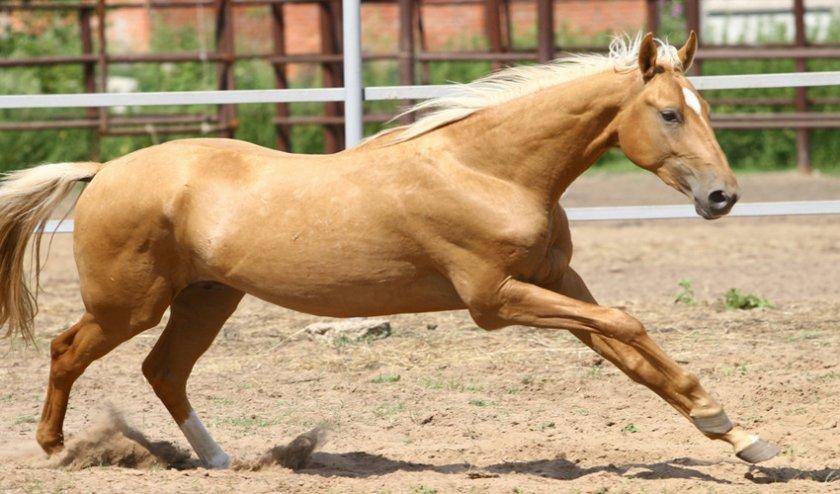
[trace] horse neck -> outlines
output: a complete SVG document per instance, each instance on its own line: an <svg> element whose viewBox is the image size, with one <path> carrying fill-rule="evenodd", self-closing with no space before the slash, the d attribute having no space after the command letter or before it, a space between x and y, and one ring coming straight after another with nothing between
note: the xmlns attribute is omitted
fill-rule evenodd
<svg viewBox="0 0 840 494"><path fill-rule="evenodd" d="M540 195L548 208L553 207L567 187L608 149L617 143L616 118L623 104L640 83L634 74L607 72L589 76L537 92L479 112L470 117L445 128L449 151L454 153L463 164L504 180L520 184Z"/></svg>

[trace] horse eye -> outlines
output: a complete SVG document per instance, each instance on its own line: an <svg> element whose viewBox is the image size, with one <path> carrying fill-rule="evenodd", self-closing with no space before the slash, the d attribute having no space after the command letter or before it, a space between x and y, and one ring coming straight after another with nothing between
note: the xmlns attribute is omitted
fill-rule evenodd
<svg viewBox="0 0 840 494"><path fill-rule="evenodd" d="M680 117L678 113L674 110L667 109L669 110L664 110L659 113L665 122L672 123L677 123L680 121Z"/></svg>

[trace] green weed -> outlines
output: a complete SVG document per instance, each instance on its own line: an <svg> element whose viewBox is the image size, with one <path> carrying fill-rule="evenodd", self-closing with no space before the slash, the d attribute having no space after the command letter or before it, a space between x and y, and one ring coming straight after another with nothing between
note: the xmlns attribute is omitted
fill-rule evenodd
<svg viewBox="0 0 840 494"><path fill-rule="evenodd" d="M370 381L373 383L392 383L399 382L402 377L398 374L381 374L375 378Z"/></svg>
<svg viewBox="0 0 840 494"><path fill-rule="evenodd" d="M755 294L742 292L736 288L730 288L724 295L724 305L727 309L734 310L750 310L758 308L769 308L773 307L770 301L765 298Z"/></svg>
<svg viewBox="0 0 840 494"><path fill-rule="evenodd" d="M479 407L484 407L488 406L492 403L488 401L483 399L472 399L467 402L471 405Z"/></svg>
<svg viewBox="0 0 840 494"><path fill-rule="evenodd" d="M680 279L677 284L681 289L678 293L674 301L675 304L683 304L692 306L696 304L695 296L691 280L687 279Z"/></svg>
<svg viewBox="0 0 840 494"><path fill-rule="evenodd" d="M631 423L631 424L626 425L622 430L623 432L630 433L638 433L640 430L636 425Z"/></svg>

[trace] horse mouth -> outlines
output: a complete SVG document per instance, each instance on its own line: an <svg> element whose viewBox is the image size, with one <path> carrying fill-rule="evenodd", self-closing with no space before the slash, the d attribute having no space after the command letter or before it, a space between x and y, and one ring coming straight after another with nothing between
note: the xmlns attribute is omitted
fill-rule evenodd
<svg viewBox="0 0 840 494"><path fill-rule="evenodd" d="M706 206L702 205L698 202L695 202L695 210L698 215L707 220L714 220L722 217L728 214L731 210L731 206L724 209L717 210L713 210Z"/></svg>

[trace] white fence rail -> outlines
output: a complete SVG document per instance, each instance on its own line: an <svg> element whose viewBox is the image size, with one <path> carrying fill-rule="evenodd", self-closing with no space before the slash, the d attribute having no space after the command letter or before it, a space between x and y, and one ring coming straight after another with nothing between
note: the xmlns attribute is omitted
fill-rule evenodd
<svg viewBox="0 0 840 494"><path fill-rule="evenodd" d="M344 18L344 72L345 88L335 88L167 92L28 95L0 95L0 109L181 105L267 103L320 102L344 101L345 106L345 132L347 145L353 145L361 140L363 125L362 101L425 99L447 95L458 90L458 85L393 86L363 87L361 78L360 19L360 0L343 0ZM840 85L840 71L823 72L704 76L689 78L698 90L797 87ZM692 205L668 205L664 206L644 206L571 208L567 210L571 220L611 220L688 218L696 216ZM803 202L738 203L730 214L736 216L757 216L835 214L840 213L840 201L807 201ZM46 225L45 232L63 233L72 231L73 225L69 220L62 223L51 221Z"/></svg>
<svg viewBox="0 0 840 494"><path fill-rule="evenodd" d="M587 207L565 208L568 218L573 221L647 220L656 219L675 219L694 218L700 220L693 206L687 205L655 205L600 207ZM747 217L790 215L809 215L840 214L840 200L826 200L821 201L760 202L750 203L737 203L728 216ZM43 233L69 233L73 231L73 220L49 220L45 226Z"/></svg>
<svg viewBox="0 0 840 494"><path fill-rule="evenodd" d="M135 106L270 103L319 102L346 101L351 91L344 88L312 88L306 89L243 90L164 92L44 94L32 95L0 95L0 109ZM699 76L689 78L698 90L801 87L840 85L840 71L762 74L724 76ZM448 95L458 91L458 84L443 85L379 86L361 88L361 101L425 99Z"/></svg>

